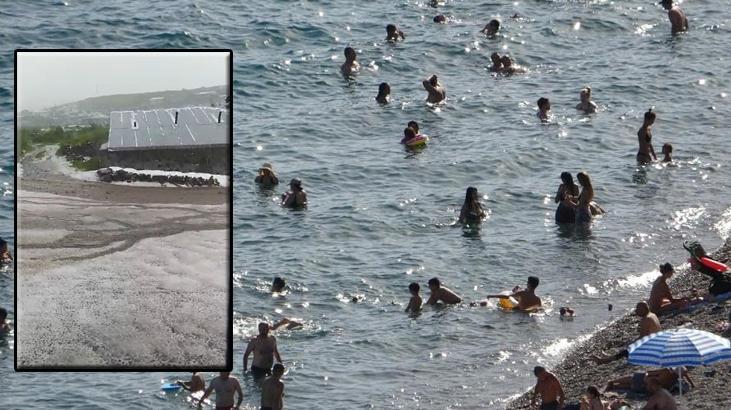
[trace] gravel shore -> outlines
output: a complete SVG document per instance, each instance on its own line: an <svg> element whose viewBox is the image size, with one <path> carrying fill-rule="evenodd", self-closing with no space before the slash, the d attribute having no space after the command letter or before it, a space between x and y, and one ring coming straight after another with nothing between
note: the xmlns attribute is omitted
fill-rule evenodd
<svg viewBox="0 0 731 410"><path fill-rule="evenodd" d="M596 364L590 359L592 354L613 353L625 348L637 339L637 317L630 313L596 333L586 341L575 346L557 366L550 370L558 377L568 398L566 403L576 403L584 393L588 385L596 385L601 391L609 380L641 371L643 367L628 364L625 359L602 365ZM695 368L690 374L697 386L676 399L681 409L731 409L731 362L721 362L714 365ZM731 308L731 299L724 302L704 304L690 311L660 316L663 329L686 327L703 330L718 334L717 324L728 319ZM692 288L706 290L710 281L707 276L691 270L677 272L671 282L671 286L674 296L689 295ZM635 408L641 408L646 403L646 397L641 395L609 392L608 397L623 397ZM731 261L731 240L727 240L724 245L713 254L713 258L727 264ZM530 409L530 391L506 405L507 409Z"/></svg>

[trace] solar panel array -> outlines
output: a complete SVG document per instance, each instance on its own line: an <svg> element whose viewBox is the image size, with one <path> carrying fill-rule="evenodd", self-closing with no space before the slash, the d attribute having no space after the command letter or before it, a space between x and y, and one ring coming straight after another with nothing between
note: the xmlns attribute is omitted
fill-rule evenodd
<svg viewBox="0 0 731 410"><path fill-rule="evenodd" d="M110 115L110 130L107 147L111 151L134 150L164 148L196 148L229 145L228 111L211 107L186 107L176 108L129 111L113 111ZM175 122L177 112L177 124Z"/></svg>

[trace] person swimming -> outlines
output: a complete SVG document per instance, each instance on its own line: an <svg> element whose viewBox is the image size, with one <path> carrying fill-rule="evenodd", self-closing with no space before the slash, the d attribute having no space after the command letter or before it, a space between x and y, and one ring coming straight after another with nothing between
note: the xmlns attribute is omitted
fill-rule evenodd
<svg viewBox="0 0 731 410"><path fill-rule="evenodd" d="M528 70L516 64L515 63L509 55L503 55L501 58L502 68L500 72L505 75L509 76L515 74L524 73Z"/></svg>
<svg viewBox="0 0 731 410"><path fill-rule="evenodd" d="M446 24L447 22L447 18L443 14L439 14L439 15L434 16L433 21L435 23L442 24Z"/></svg>
<svg viewBox="0 0 731 410"><path fill-rule="evenodd" d="M407 123L407 127L412 128L415 132L418 138L419 135L420 137L419 130L419 124L415 121L412 120Z"/></svg>
<svg viewBox="0 0 731 410"><path fill-rule="evenodd" d="M466 224L479 224L485 218L486 214L479 201L478 189L474 187L468 187L466 191L465 199L460 212L459 223Z"/></svg>
<svg viewBox="0 0 731 410"><path fill-rule="evenodd" d="M688 20L686 16L682 10L677 6L673 4L673 0L661 0L659 4L661 4L664 9L668 11L668 17L670 21L671 25L671 34L674 35L680 32L688 31Z"/></svg>
<svg viewBox="0 0 731 410"><path fill-rule="evenodd" d="M637 132L639 147L636 159L639 164L648 164L657 159L654 149L651 142L652 136L651 128L657 118L651 107L644 115L644 119L641 127Z"/></svg>
<svg viewBox="0 0 731 410"><path fill-rule="evenodd" d="M446 93L445 89L438 79L437 75L432 75L431 77L423 81L422 84L425 89L428 93L427 102L430 103L438 103L446 99Z"/></svg>
<svg viewBox="0 0 731 410"><path fill-rule="evenodd" d="M500 21L496 19L491 19L485 26L481 31L480 29L480 33L483 33L487 36L494 36L499 31L500 27Z"/></svg>
<svg viewBox="0 0 731 410"><path fill-rule="evenodd" d="M358 72L360 68L360 65L357 60L357 55L355 50L351 47L347 47L344 49L344 53L346 61L341 65L341 71L343 75L348 76Z"/></svg>
<svg viewBox="0 0 731 410"><path fill-rule="evenodd" d="M455 293L451 290L443 286L438 278L434 277L428 281L428 286L431 292L430 296L426 303L428 305L434 305L438 302L442 302L444 304L458 304L462 302L462 298Z"/></svg>
<svg viewBox="0 0 731 410"><path fill-rule="evenodd" d="M540 97L537 101L538 110L537 115L539 119L543 122L549 122L550 113L549 112L551 108L549 99L545 97Z"/></svg>
<svg viewBox="0 0 731 410"><path fill-rule="evenodd" d="M555 222L558 224L575 223L575 208L572 203L579 195L579 187L574 182L572 175L568 172L562 172L560 177L561 177L562 182L559 186L555 197L555 201L558 205L555 214Z"/></svg>
<svg viewBox="0 0 731 410"><path fill-rule="evenodd" d="M375 98L376 101L380 104L386 104L390 102L390 94L391 90L389 84L385 82L381 82L379 86L378 94Z"/></svg>
<svg viewBox="0 0 731 410"><path fill-rule="evenodd" d="M302 181L298 178L293 178L290 182L290 190L282 195L282 201L281 205L286 208L296 208L298 209L307 207L307 197L306 193L302 187Z"/></svg>
<svg viewBox="0 0 731 410"><path fill-rule="evenodd" d="M387 36L386 39L387 41L392 42L401 41L405 39L405 34L394 25L389 23L386 27Z"/></svg>
<svg viewBox="0 0 731 410"><path fill-rule="evenodd" d="M404 136L401 140L400 143L405 145L409 143L413 140L417 138L418 136L416 132L413 128L407 126L404 130Z"/></svg>
<svg viewBox="0 0 731 410"><path fill-rule="evenodd" d="M591 94L592 90L590 86L587 86L580 91L580 103L576 105L576 109L588 114L592 113L596 113L598 108L596 104L591 99Z"/></svg>
<svg viewBox="0 0 731 410"><path fill-rule="evenodd" d="M672 144L668 143L665 143L662 148L662 153L664 157L662 161L664 163L672 162L672 157L673 148Z"/></svg>
<svg viewBox="0 0 731 410"><path fill-rule="evenodd" d="M502 294L486 295L487 299L493 298L506 299L513 298L518 301L518 307L515 309L528 312L541 309L542 303L540 298L534 293L540 282L539 278L531 275L527 280L527 289L520 289L519 287L515 287L512 294Z"/></svg>
<svg viewBox="0 0 731 410"><path fill-rule="evenodd" d="M489 71L494 72L500 72L503 68L502 64L501 57L498 52L493 52L490 56L491 61L492 65L489 69Z"/></svg>

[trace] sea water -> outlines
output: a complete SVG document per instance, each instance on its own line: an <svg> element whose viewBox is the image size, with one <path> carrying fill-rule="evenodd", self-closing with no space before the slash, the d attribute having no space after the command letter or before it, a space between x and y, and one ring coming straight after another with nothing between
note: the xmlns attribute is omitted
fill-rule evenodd
<svg viewBox="0 0 731 410"><path fill-rule="evenodd" d="M534 384L533 365L554 365L578 338L624 313L646 295L659 263L683 264L687 254L680 245L684 239L699 239L707 249L717 248L728 235L731 218L729 199L729 24L725 1L683 2L691 32L672 38L665 10L646 1L558 1L494 2L448 1L434 9L428 1L374 2L339 1L157 2L81 2L70 0L49 5L6 4L0 12L4 48L0 65L2 182L10 184L0 205L0 233L13 243L12 49L61 47L230 48L234 51L234 375L242 379L247 406L258 405L260 390L242 370L241 356L258 323L288 317L304 321L304 330L276 331L285 364L286 408L496 408ZM0 347L4 407L182 408L186 400L159 393L160 382L186 377L183 373L12 374L13 342ZM503 313L492 306L430 309L413 318L403 314L410 281L419 282L427 298L426 281L434 275L469 301L525 283L527 275L538 275L546 313L533 316ZM598 202L609 212L586 233L553 225L554 197L561 171L590 173ZM667 141L675 147L676 166L636 167L637 133L644 112L654 105L658 118L652 134L656 151ZM490 215L479 231L464 230L455 224L467 186L477 186ZM277 205L291 177L300 177L310 199L308 211L287 211ZM491 76L486 68L492 51L509 54L530 73L509 78ZM431 139L428 148L409 154L398 143L409 120L416 120ZM447 89L448 104L437 108L425 106L421 80L436 73ZM271 161L283 182L275 192L259 192L253 182L257 168ZM339 75L345 46L356 48L363 69L354 81ZM590 84L600 112L586 117L575 110L579 89ZM554 122L541 126L535 115L537 98L551 98ZM12 311L13 276L0 275L0 301ZM384 43L386 23L395 23L407 34L405 43ZM494 16L503 20L500 35L489 40L477 32ZM380 81L391 84L392 103L379 107L373 99ZM272 296L268 289L273 276L283 276L290 286L286 295ZM560 321L556 311L567 304L578 312L574 321ZM439 13L454 17L447 25L433 24L432 17Z"/></svg>

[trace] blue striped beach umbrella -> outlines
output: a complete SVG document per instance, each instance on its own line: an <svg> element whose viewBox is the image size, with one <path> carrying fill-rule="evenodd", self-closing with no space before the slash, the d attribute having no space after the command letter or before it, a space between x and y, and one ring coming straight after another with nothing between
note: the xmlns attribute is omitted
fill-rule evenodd
<svg viewBox="0 0 731 410"><path fill-rule="evenodd" d="M681 328L657 332L647 336L631 344L628 349L629 354L628 362L632 364L662 367L678 367L679 379L681 385L681 366L698 366L711 364L720 361L731 360L731 342L723 337L701 330ZM682 386L680 392L682 396Z"/></svg>

